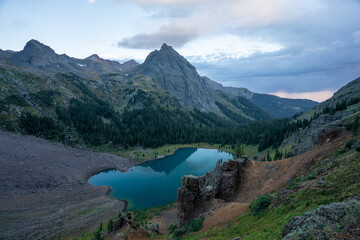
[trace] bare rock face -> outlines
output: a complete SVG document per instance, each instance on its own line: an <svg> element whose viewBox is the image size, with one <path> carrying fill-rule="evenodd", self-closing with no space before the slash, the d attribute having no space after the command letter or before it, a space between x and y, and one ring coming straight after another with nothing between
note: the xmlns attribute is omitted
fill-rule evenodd
<svg viewBox="0 0 360 240"><path fill-rule="evenodd" d="M217 193L217 198L223 199L226 200L231 200L234 195L237 191L240 183L241 177L241 162L235 161L228 161L223 164L223 172L218 192Z"/></svg>
<svg viewBox="0 0 360 240"><path fill-rule="evenodd" d="M323 138L330 134L337 135L341 134L338 129L342 126L337 122L348 115L350 113L337 113L334 115L325 114L320 116L316 119L312 121L310 125L298 132L292 135L288 138L284 140L280 148L290 144L297 144L289 151L288 156L296 156L304 153L314 148L319 143L323 142ZM325 132L330 132L324 134Z"/></svg>
<svg viewBox="0 0 360 240"><path fill-rule="evenodd" d="M241 181L242 169L246 162L246 160L230 160L222 164L218 164L215 169L199 177L190 175L182 177L182 187L178 189L178 195L177 199L178 205L178 211L179 225L182 226L193 218L197 217L208 209L213 199L219 199L229 201L235 196L239 187Z"/></svg>
<svg viewBox="0 0 360 240"><path fill-rule="evenodd" d="M350 230L359 228L360 202L359 196L354 198L340 203L332 203L328 205L321 206L315 210L305 213L301 216L293 217L284 227L282 231L283 239L297 239L302 240L314 238L317 239L341 239L334 237L345 230L345 234L353 236L345 239L360 239L359 232L355 232Z"/></svg>
<svg viewBox="0 0 360 240"><path fill-rule="evenodd" d="M182 188L178 189L178 197L177 197L179 213L178 214L180 227L186 222L197 215L202 212L206 209L210 202L215 196L213 188L207 188L202 191L200 187L200 178L190 175L182 177Z"/></svg>

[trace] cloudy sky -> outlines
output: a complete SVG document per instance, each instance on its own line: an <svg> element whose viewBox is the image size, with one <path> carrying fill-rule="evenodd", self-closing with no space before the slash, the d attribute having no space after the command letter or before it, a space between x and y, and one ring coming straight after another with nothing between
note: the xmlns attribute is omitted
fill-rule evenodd
<svg viewBox="0 0 360 240"><path fill-rule="evenodd" d="M317 100L324 100L343 85L360 76L360 0L188 0L27 0L0 0L0 49L21 50L28 40L36 39L51 47L58 53L65 53L73 57L83 58L95 53L105 58L127 60L133 58L141 63L150 51L158 49L164 42L172 46L198 69L199 73L228 86L246 87L255 92L270 93L293 98L309 98Z"/></svg>

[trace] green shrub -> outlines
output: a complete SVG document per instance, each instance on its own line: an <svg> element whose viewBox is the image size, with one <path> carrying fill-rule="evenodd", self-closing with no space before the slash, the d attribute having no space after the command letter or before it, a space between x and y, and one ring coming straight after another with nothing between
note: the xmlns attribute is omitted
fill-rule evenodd
<svg viewBox="0 0 360 240"><path fill-rule="evenodd" d="M261 213L267 210L268 206L269 207L272 202L273 198L271 195L267 194L265 195L263 195L257 198L250 203L249 208L253 216L259 215Z"/></svg>
<svg viewBox="0 0 360 240"><path fill-rule="evenodd" d="M304 176L303 181L312 180L316 178L316 174L314 173L310 173L305 177Z"/></svg>
<svg viewBox="0 0 360 240"><path fill-rule="evenodd" d="M174 238L172 239L179 239L183 236L188 233L188 231L190 224L186 224L185 226L178 230L174 232L172 237Z"/></svg>
<svg viewBox="0 0 360 240"><path fill-rule="evenodd" d="M175 223L173 224L172 224L168 227L169 233L170 234L171 234L177 229L178 225Z"/></svg>
<svg viewBox="0 0 360 240"><path fill-rule="evenodd" d="M190 232L197 232L201 230L203 226L204 218L205 217L200 217L202 218L197 218L193 219L190 223L188 223L185 225L180 229L176 231L175 232L177 226L176 224L174 225L170 225L169 229L170 231L169 235L170 234L172 233L171 231L173 230L172 238L175 239L179 239ZM170 228L171 226L171 230Z"/></svg>
<svg viewBox="0 0 360 240"><path fill-rule="evenodd" d="M346 149L345 148L337 150L334 154L334 156L338 156L344 154L346 151Z"/></svg>
<svg viewBox="0 0 360 240"><path fill-rule="evenodd" d="M351 149L352 146L354 142L355 141L351 140L347 142L345 146L345 148L350 149Z"/></svg>
<svg viewBox="0 0 360 240"><path fill-rule="evenodd" d="M360 145L356 147L356 151L360 152Z"/></svg>
<svg viewBox="0 0 360 240"><path fill-rule="evenodd" d="M101 240L102 230L103 226L101 221L100 226L94 233L94 240Z"/></svg>
<svg viewBox="0 0 360 240"><path fill-rule="evenodd" d="M200 231L202 229L204 220L204 217L200 217L202 218L194 218L196 219L192 220L191 225L191 231L194 232Z"/></svg>
<svg viewBox="0 0 360 240"><path fill-rule="evenodd" d="M113 231L113 221L110 219L108 223L107 228L109 233Z"/></svg>

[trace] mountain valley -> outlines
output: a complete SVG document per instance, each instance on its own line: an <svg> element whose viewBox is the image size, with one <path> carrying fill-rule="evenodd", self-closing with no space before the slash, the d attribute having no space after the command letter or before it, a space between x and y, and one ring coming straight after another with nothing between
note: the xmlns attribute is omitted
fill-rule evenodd
<svg viewBox="0 0 360 240"><path fill-rule="evenodd" d="M0 186L0 239L218 239L356 239L360 237L358 216L360 203L359 158L360 77L339 89L330 99L320 103L303 99L288 99L266 94L255 93L245 88L227 87L197 73L196 68L170 46L163 44L159 50L153 50L141 65L133 60L122 63L104 59L94 54L82 60L55 53L50 47L31 39L20 52L0 50ZM87 182L90 177L102 171L112 169L131 172L134 165L173 154L177 149L186 147L219 149L233 154L234 159L227 161L219 160L214 169L202 176L182 176L182 186L178 189L177 202L164 206L128 212L127 202L110 196L111 189L107 186L96 187ZM308 218L308 225L302 227Z"/></svg>

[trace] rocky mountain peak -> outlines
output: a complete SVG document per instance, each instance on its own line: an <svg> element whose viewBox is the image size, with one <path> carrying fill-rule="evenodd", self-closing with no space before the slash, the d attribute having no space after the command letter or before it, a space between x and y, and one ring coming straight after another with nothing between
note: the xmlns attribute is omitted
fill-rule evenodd
<svg viewBox="0 0 360 240"><path fill-rule="evenodd" d="M89 59L97 61L101 60L101 59L97 54L93 54L90 56L86 58Z"/></svg>
<svg viewBox="0 0 360 240"><path fill-rule="evenodd" d="M178 100L181 105L190 109L209 110L213 107L211 102L214 102L212 96L211 90L204 86L203 82L204 82L197 72L195 67L192 65L182 56L170 46L164 43L159 50L155 50L149 54L143 64L139 65L136 69L136 75L143 75L152 77L158 87L168 91Z"/></svg>
<svg viewBox="0 0 360 240"><path fill-rule="evenodd" d="M197 75L196 68L192 65L182 56L175 50L170 46L164 43L161 47L160 50L156 50L150 53L142 65L146 66L151 65L152 67L156 66L156 68L160 69L165 70L168 72L174 70L174 68L177 69L181 68L182 69L187 69L193 72Z"/></svg>
<svg viewBox="0 0 360 240"><path fill-rule="evenodd" d="M133 59L126 61L122 64L129 64L134 65L138 65L138 63Z"/></svg>
<svg viewBox="0 0 360 240"><path fill-rule="evenodd" d="M138 63L133 59L126 61L122 64L122 68L125 70L128 70L133 68L139 65L139 63Z"/></svg>
<svg viewBox="0 0 360 240"><path fill-rule="evenodd" d="M175 51L173 48L165 43L163 43L161 47L160 51L172 51L170 50Z"/></svg>
<svg viewBox="0 0 360 240"><path fill-rule="evenodd" d="M48 46L47 46L36 40L32 39L33 40L28 41L25 46L23 50L23 51L27 52L32 53L38 52L43 53L55 54L55 51Z"/></svg>
<svg viewBox="0 0 360 240"><path fill-rule="evenodd" d="M47 46L36 40L32 39L32 40L28 41L25 46L23 50L19 52L16 52L13 56L13 61L16 62L21 62L35 66L45 66L54 63L58 57L54 50Z"/></svg>

